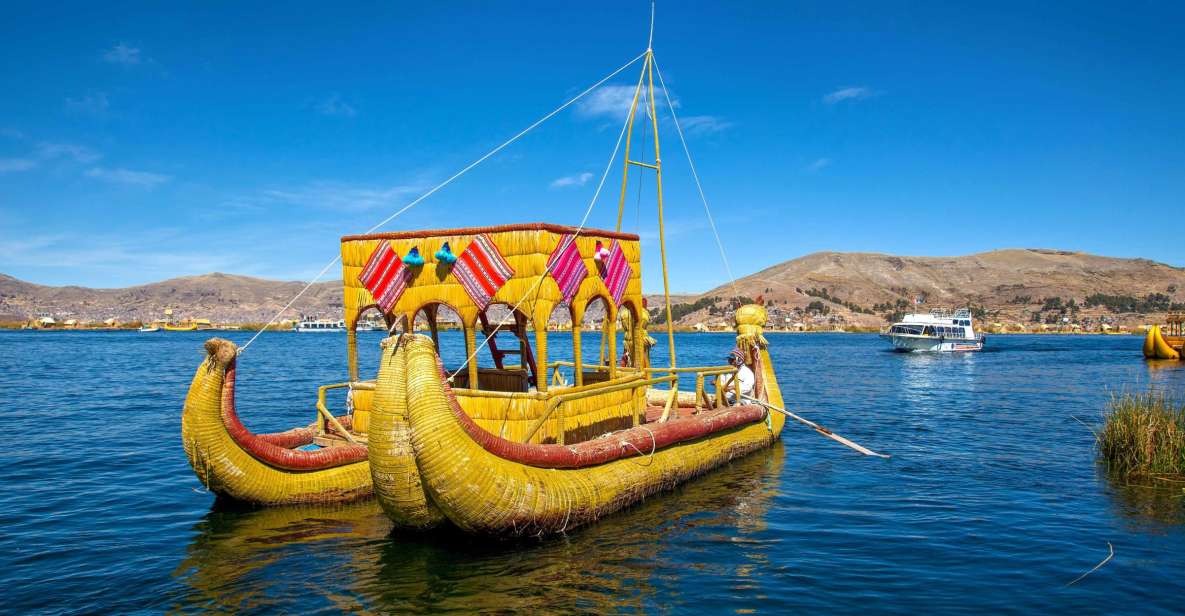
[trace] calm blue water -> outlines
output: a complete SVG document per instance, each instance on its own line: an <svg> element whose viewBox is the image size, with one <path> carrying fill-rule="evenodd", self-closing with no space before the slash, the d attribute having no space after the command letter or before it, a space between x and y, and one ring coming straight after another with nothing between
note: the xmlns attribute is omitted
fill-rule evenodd
<svg viewBox="0 0 1185 616"><path fill-rule="evenodd" d="M1018 610L1180 612L1185 591L1185 505L1178 487L1143 488L1114 482L1096 465L1091 432L1073 418L1094 423L1110 391L1156 387L1185 392L1185 369L1177 363L1147 364L1136 337L999 336L989 339L990 352L957 357L887 353L874 335L769 335L785 398L794 409L863 444L893 454L892 460L867 459L789 423L782 444L736 462L678 490L558 539L492 546L451 535L397 536L374 504L237 511L216 508L188 468L178 437L183 393L202 355L201 333L0 332L6 363L0 370L0 487L0 610L70 612L147 610L328 611L783 612L790 609L885 612ZM259 432L311 422L316 386L345 377L344 335L264 334L240 361L240 409L248 425ZM731 335L681 335L682 362L717 364L732 344ZM376 365L378 334L364 339L363 367ZM1106 557L1112 543L1115 559L1074 586L1064 586ZM446 363L457 364L460 337L448 334Z"/></svg>

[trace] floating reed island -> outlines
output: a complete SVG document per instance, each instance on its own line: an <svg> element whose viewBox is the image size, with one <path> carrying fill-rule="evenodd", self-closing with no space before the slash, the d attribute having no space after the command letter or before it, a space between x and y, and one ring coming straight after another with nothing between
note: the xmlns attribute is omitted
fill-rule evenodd
<svg viewBox="0 0 1185 616"><path fill-rule="evenodd" d="M1170 395L1160 392L1150 391L1142 394L1125 393L1113 396L1108 404L1102 429L1096 433L1100 455L1107 463L1111 471L1121 475L1166 476L1185 477L1185 406Z"/></svg>

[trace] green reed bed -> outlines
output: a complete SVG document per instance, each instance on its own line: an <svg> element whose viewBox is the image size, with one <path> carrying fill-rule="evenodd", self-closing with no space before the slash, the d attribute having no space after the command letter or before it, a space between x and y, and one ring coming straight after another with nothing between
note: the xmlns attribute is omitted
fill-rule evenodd
<svg viewBox="0 0 1185 616"><path fill-rule="evenodd" d="M1185 476L1185 407L1169 396L1162 393L1149 392L1141 394L1126 393L1113 396L1107 405L1103 428L1096 435L1101 456L1107 461L1113 472L1130 475L1160 475Z"/></svg>

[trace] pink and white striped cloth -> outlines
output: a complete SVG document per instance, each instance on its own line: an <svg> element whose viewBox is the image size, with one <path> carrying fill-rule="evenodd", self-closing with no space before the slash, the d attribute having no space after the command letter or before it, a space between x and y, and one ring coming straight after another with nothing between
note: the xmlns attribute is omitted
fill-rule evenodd
<svg viewBox="0 0 1185 616"><path fill-rule="evenodd" d="M469 296L482 312L486 310L497 292L514 274L514 270L502 256L492 241L484 234L478 234L457 259L453 269L453 274L461 284Z"/></svg>
<svg viewBox="0 0 1185 616"><path fill-rule="evenodd" d="M410 282L410 270L405 267L389 241L382 241L373 251L357 279L368 289L378 305L386 313L390 313Z"/></svg>
<svg viewBox="0 0 1185 616"><path fill-rule="evenodd" d="M608 256L604 260L604 268L602 272L603 280L614 301L615 305L620 307L625 290L632 275L632 270L620 244L615 241L610 248Z"/></svg>
<svg viewBox="0 0 1185 616"><path fill-rule="evenodd" d="M561 236L560 241L548 260L547 265L550 274L557 283L565 303L570 304L581 284L588 274L588 270L576 245L575 236L570 234Z"/></svg>

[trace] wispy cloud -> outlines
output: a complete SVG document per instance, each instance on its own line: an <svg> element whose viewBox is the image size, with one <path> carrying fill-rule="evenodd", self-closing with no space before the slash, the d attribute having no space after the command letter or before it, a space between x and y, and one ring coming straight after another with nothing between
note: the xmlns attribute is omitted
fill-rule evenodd
<svg viewBox="0 0 1185 616"><path fill-rule="evenodd" d="M550 184L551 189L557 189L571 187L578 187L586 185L593 177L593 174L589 172L585 172L574 175L566 176L555 179Z"/></svg>
<svg viewBox="0 0 1185 616"><path fill-rule="evenodd" d="M80 163L91 163L98 159L102 156L91 149L84 146L73 144L42 142L28 156L0 159L0 173L7 173L27 171L38 167L43 163L59 159L66 159Z"/></svg>
<svg viewBox="0 0 1185 616"><path fill-rule="evenodd" d="M16 140L22 140L25 138L25 134L21 131L10 127L0 128L0 135L9 139Z"/></svg>
<svg viewBox="0 0 1185 616"><path fill-rule="evenodd" d="M335 93L330 97L316 106L316 110L323 115L332 116L353 117L357 115L357 110L351 105L342 99L340 95Z"/></svg>
<svg viewBox="0 0 1185 616"><path fill-rule="evenodd" d="M832 164L832 160L828 158L818 158L804 167L804 171L811 173L816 173L831 165Z"/></svg>
<svg viewBox="0 0 1185 616"><path fill-rule="evenodd" d="M104 52L102 57L105 62L127 66L139 65L142 61L141 50L121 42Z"/></svg>
<svg viewBox="0 0 1185 616"><path fill-rule="evenodd" d="M39 144L36 150L37 157L44 160L60 158L68 158L80 163L91 163L101 158L101 155L88 147L76 144L43 142Z"/></svg>
<svg viewBox="0 0 1185 616"><path fill-rule="evenodd" d="M601 117L609 117L619 119L624 119L628 113L635 95L636 85L622 85L606 85L592 92L576 104L575 109L577 114L588 118ZM639 117L643 109L649 111L645 87L639 95ZM661 88L655 88L655 101L666 103ZM672 95L672 103L679 108L679 101Z"/></svg>
<svg viewBox="0 0 1185 616"><path fill-rule="evenodd" d="M14 238L0 238L0 258L6 265L64 270L71 280L76 280L80 271L99 272L106 278L111 274L123 275L130 271L152 278L162 278L195 273L242 268L245 264L231 251L204 250L182 251L172 244L183 234L169 229L154 229L140 237L61 234L34 235Z"/></svg>
<svg viewBox="0 0 1185 616"><path fill-rule="evenodd" d="M251 210L265 210L284 205L349 212L363 211L400 204L423 190L421 185L369 186L328 181L319 181L300 186L266 189L253 194L233 198L222 204L227 207Z"/></svg>
<svg viewBox="0 0 1185 616"><path fill-rule="evenodd" d="M0 173L5 173L25 171L36 167L38 161L27 158L6 158L0 160Z"/></svg>
<svg viewBox="0 0 1185 616"><path fill-rule="evenodd" d="M115 168L111 169L99 167L94 167L86 171L84 175L91 178L107 182L141 187L151 189L172 179L171 176L149 172L129 170L122 168Z"/></svg>
<svg viewBox="0 0 1185 616"><path fill-rule="evenodd" d="M107 111L110 105L108 97L106 93L99 91L91 91L81 98L66 98L66 109L73 112L90 114L95 115L101 115Z"/></svg>
<svg viewBox="0 0 1185 616"><path fill-rule="evenodd" d="M822 97L822 100L825 104L832 105L846 101L851 101L864 99L872 96L876 93L870 88L862 86L851 86L838 89Z"/></svg>
<svg viewBox="0 0 1185 616"><path fill-rule="evenodd" d="M700 115L696 116L691 116L681 117L679 121L685 133L689 136L702 136L716 134L724 131L734 126L734 123L722 119L716 116L706 115Z"/></svg>

